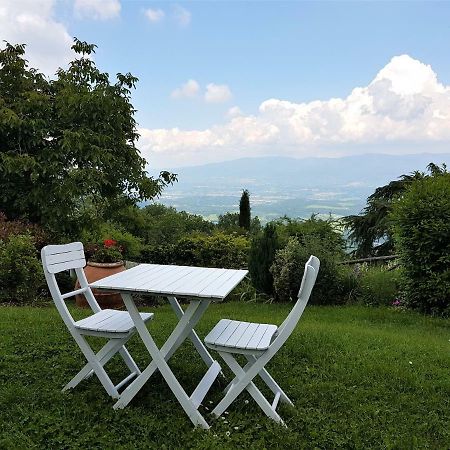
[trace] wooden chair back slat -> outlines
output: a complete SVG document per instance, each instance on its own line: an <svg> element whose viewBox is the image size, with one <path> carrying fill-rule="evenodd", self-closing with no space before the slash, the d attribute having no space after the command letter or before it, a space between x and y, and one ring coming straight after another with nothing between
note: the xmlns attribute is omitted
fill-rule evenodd
<svg viewBox="0 0 450 450"><path fill-rule="evenodd" d="M50 245L43 248L41 253L43 264L45 260L45 266L48 272L54 274L66 270L80 268L84 267L86 264L84 253L83 245L80 241L68 244L60 245Z"/></svg>

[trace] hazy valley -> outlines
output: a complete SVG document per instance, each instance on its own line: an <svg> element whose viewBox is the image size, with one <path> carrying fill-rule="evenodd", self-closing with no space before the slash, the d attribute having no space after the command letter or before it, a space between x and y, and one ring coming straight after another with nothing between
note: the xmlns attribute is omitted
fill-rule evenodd
<svg viewBox="0 0 450 450"><path fill-rule="evenodd" d="M364 206L366 199L377 187L397 178L401 175L416 170L425 170L429 162L450 164L450 153L448 154L417 154L401 156L378 154L332 158L312 158L300 159L277 157L247 158L199 166L170 169L178 175L178 183L166 189L158 201L168 206L202 215L211 220L217 220L218 215L230 211L237 211L242 189L249 189L251 196L252 214L260 217L263 222L285 215L292 217L307 217L313 214L343 216L360 212Z"/></svg>

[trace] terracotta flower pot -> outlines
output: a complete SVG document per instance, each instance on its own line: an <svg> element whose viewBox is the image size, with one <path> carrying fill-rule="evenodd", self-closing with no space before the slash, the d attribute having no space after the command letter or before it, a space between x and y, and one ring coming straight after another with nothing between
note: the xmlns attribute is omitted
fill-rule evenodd
<svg viewBox="0 0 450 450"><path fill-rule="evenodd" d="M88 262L84 270L87 279L89 283L93 282L125 270L124 262L104 263ZM120 293L93 289L93 293L97 301L102 309L122 309L124 306ZM83 294L75 295L76 305L80 307L89 307L88 303ZM80 286L79 284L77 280L75 287L77 290Z"/></svg>

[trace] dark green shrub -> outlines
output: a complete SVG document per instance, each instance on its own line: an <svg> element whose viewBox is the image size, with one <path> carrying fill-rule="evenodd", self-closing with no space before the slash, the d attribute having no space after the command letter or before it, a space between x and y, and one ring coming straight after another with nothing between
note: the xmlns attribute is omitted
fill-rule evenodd
<svg viewBox="0 0 450 450"><path fill-rule="evenodd" d="M174 244L167 244L165 245L147 245L143 247L140 255L139 262L143 263L162 264L174 264Z"/></svg>
<svg viewBox="0 0 450 450"><path fill-rule="evenodd" d="M269 295L273 294L273 277L270 268L274 260L276 252L280 247L276 228L274 224L268 223L264 228L262 232L254 236L251 242L249 255L248 266L251 279L255 288Z"/></svg>
<svg viewBox="0 0 450 450"><path fill-rule="evenodd" d="M393 228L395 244L403 267L404 275L404 292L407 305L426 313L449 315L450 311L450 174L443 174L414 182L401 198L394 203L392 213L390 217Z"/></svg>
<svg viewBox="0 0 450 450"><path fill-rule="evenodd" d="M239 226L239 213L228 212L222 215L219 215L218 219L217 228L227 233L248 234L248 231L243 228ZM256 216L251 218L250 225L250 234L255 234L261 232L261 223L259 218L260 217Z"/></svg>
<svg viewBox="0 0 450 450"><path fill-rule="evenodd" d="M380 306L391 306L399 295L401 280L401 273L399 269L391 270L389 266L361 266L357 272L358 282L357 296L360 301L367 305Z"/></svg>
<svg viewBox="0 0 450 450"><path fill-rule="evenodd" d="M271 270L274 280L275 297L277 301L287 301L296 300L304 270L304 265L311 255L317 256L321 262L319 274L310 301L315 304L341 304L346 302L350 293L347 289L351 288L348 276L349 269L339 265L339 253L328 247L327 243L316 236L304 236L302 242L296 237L291 237L285 247L277 252Z"/></svg>
<svg viewBox="0 0 450 450"><path fill-rule="evenodd" d="M11 236L8 241L0 241L0 301L4 302L23 303L32 302L44 292L45 285L45 281L42 269L32 237L29 234Z"/></svg>
<svg viewBox="0 0 450 450"><path fill-rule="evenodd" d="M163 243L165 245L169 243L174 244L184 236L194 233L201 233L210 234L214 229L214 224L206 220L201 216L188 213L184 211L177 211L174 207L169 207L159 204L151 204L142 209L140 213L144 219L144 224L139 233L139 235L147 245L157 246Z"/></svg>
<svg viewBox="0 0 450 450"><path fill-rule="evenodd" d="M297 237L301 243L304 239L313 237L323 241L332 252L344 257L344 253L343 251L345 244L342 233L336 229L336 221L330 220L323 220L313 215L308 219L292 219L285 217L277 222L277 229L282 245L285 245L290 237Z"/></svg>
<svg viewBox="0 0 450 450"><path fill-rule="evenodd" d="M229 235L222 233L217 233L212 235L194 235L182 237L179 241L174 244L155 246L147 246L142 253L142 262L146 262L162 264L171 264L226 268L245 268L248 256L249 242L245 236Z"/></svg>

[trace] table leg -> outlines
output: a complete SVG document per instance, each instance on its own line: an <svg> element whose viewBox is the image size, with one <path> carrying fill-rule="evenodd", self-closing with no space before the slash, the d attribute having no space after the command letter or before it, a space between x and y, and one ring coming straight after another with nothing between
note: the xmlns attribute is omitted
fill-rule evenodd
<svg viewBox="0 0 450 450"><path fill-rule="evenodd" d="M198 336L193 328L189 334L189 338L192 342L196 349L207 366L210 367L215 361L210 354ZM184 313L176 297L167 297L175 313L179 320L183 317ZM172 352L168 357L170 358Z"/></svg>
<svg viewBox="0 0 450 450"><path fill-rule="evenodd" d="M138 311L130 294L122 293L124 303L136 327L138 333L152 358L152 362L147 367L122 393L119 399L114 406L114 409L125 407L132 399L155 371L158 368L179 402L193 423L207 429L209 426L203 417L195 407L178 381L168 365L166 359L169 353L173 353L186 338L192 330L209 304L209 301L192 301L170 336L161 349L157 347Z"/></svg>

